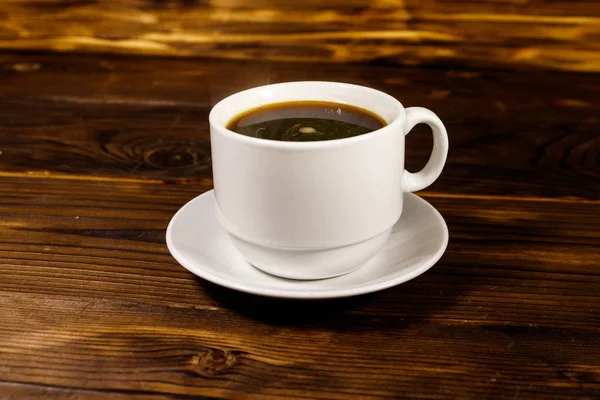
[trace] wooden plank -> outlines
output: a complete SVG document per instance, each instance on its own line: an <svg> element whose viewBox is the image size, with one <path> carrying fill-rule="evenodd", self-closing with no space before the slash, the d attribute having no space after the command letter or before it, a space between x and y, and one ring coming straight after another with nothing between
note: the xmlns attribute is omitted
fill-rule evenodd
<svg viewBox="0 0 600 400"><path fill-rule="evenodd" d="M0 49L69 51L239 59L345 62L371 62L379 60L405 65L436 64L469 65L516 68L531 67L546 69L594 72L600 71L600 5L589 1L535 1L517 2L509 0L486 2L471 0L393 0L313 1L297 3L284 1L261 1L249 3L241 0L189 1L162 1L122 0L107 2L67 2L56 0L10 0L0 4L0 12L4 17L0 27Z"/></svg>
<svg viewBox="0 0 600 400"><path fill-rule="evenodd" d="M48 295L59 293L64 296L108 299L181 308L195 308L228 313L228 307L251 314L261 310L261 301L252 296L242 296L200 281L176 263L168 253L164 240L164 233L169 219L180 206L209 187L202 185L168 185L148 183L81 181L33 178L3 178L0 182L0 272L3 291ZM376 318L382 316L411 319L436 319L436 323L532 326L600 331L599 316L600 275L597 251L600 240L594 231L600 222L597 202L545 202L496 198L485 199L430 197L431 201L446 218L452 235L449 248L439 264L421 278L378 295L350 313Z"/></svg>
<svg viewBox="0 0 600 400"><path fill-rule="evenodd" d="M0 329L3 381L55 387L76 387L98 392L155 395L208 396L214 398L237 398L342 399L350 397L374 398L451 398L476 399L488 397L531 399L535 398L560 399L591 398L600 395L599 366L597 352L600 348L600 336L596 333L566 329L562 330L528 327L518 329L502 326L461 325L443 326L432 320L408 321L394 317L370 317L339 314L327 322L296 324L269 323L232 314L192 308L178 309L96 299L70 298L57 294L48 296L0 292L0 305L5 311ZM287 312L283 306L278 313Z"/></svg>
<svg viewBox="0 0 600 400"><path fill-rule="evenodd" d="M426 69L320 64L306 69L303 64L177 60L142 60L109 57L0 55L0 83L3 88L0 100L0 175L53 174L75 177L87 176L168 181L208 182L211 178L207 115L212 105L227 95L252 86L291 80L318 79L351 82L378 88L398 98L407 106L420 105L434 110L447 125L450 137L450 154L444 174L429 190L441 193L600 199L600 187L596 184L600 176L595 160L600 144L598 136L600 104L597 94L600 87L600 77L543 72L513 72L442 69ZM426 128L418 127L407 139L407 168L414 170L423 165L430 151L431 140Z"/></svg>
<svg viewBox="0 0 600 400"><path fill-rule="evenodd" d="M172 260L163 244L166 222L180 205L210 187L209 182L182 185L151 182L4 177L0 181L0 330L0 393L19 398L170 398L174 397L323 399L366 398L466 398L574 399L600 396L598 352L600 348L598 238L594 231L598 224L597 202L529 199L428 197L447 218L452 238L447 252L436 267L420 278L378 294L330 302L283 302L231 292L195 278Z"/></svg>

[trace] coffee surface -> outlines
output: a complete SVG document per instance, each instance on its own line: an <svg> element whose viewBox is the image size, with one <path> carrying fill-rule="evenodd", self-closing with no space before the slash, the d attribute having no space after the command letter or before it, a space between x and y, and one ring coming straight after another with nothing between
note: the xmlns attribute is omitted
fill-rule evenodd
<svg viewBox="0 0 600 400"><path fill-rule="evenodd" d="M307 102L284 102L252 109L236 117L228 123L227 128L242 135L271 140L304 142L309 141L319 141L341 139L364 134L380 129L387 124L382 118L364 109L344 104L328 102L305 101Z"/></svg>

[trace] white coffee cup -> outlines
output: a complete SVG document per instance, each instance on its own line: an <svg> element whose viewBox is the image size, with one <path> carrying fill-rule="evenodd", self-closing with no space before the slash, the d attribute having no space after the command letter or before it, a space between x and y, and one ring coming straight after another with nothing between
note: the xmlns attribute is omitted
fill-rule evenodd
<svg viewBox="0 0 600 400"><path fill-rule="evenodd" d="M444 125L434 113L424 108L414 107L405 109L399 101L385 93L363 86L333 82L304 81L275 84L258 87L233 94L215 105L209 114L217 216L237 249L248 262L269 274L292 279L319 279L337 276L356 270L379 252L402 213L403 193L421 190L434 182L442 171L448 153L448 138ZM241 113L262 106L289 101L325 101L346 104L366 109L382 117L389 124L373 132L344 139L309 142L286 142L249 137L226 129L227 124ZM405 135L419 122L431 126L434 140L433 151L426 166L416 174L404 170L405 150Z"/></svg>

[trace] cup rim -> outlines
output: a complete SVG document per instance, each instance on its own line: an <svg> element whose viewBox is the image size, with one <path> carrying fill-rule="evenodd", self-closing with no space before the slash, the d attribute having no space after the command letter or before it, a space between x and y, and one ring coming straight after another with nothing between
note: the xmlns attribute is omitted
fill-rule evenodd
<svg viewBox="0 0 600 400"><path fill-rule="evenodd" d="M405 121L405 108L396 98L382 91L361 85L332 81L290 81L285 82L263 85L243 90L230 95L221 100L214 105L209 114L209 125L218 129L219 134L231 139L243 142L247 144L265 148L271 148L285 150L314 149L319 149L343 146L361 142L366 140L370 140L387 132L391 129L397 128L401 121ZM235 132L229 129L223 124L216 121L216 112L228 102L234 101L235 97L252 92L266 89L299 86L308 84L312 85L339 86L351 89L367 91L376 93L383 96L396 105L399 111L395 118L386 125L374 131L364 134L347 138L319 141L301 142L283 141L246 136ZM354 105L341 101L335 101L343 104ZM277 100L270 104L280 103ZM370 111L380 115L374 110L368 110ZM236 117L233 114L231 118Z"/></svg>

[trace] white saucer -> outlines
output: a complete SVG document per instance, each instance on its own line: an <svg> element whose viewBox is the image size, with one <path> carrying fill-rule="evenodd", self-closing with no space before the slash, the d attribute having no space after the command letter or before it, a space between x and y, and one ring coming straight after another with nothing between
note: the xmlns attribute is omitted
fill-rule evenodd
<svg viewBox="0 0 600 400"><path fill-rule="evenodd" d="M418 276L426 271L438 261L446 249L449 235L445 221L438 211L426 201L413 194L405 194L403 214L393 230L388 242L377 256L355 272L329 279L308 281L299 281L280 278L265 273L248 264L232 245L227 234L218 221L215 215L214 193L212 190L195 198L182 207L171 220L167 229L166 240L170 252L179 263L195 275L219 285L233 289L253 294L283 298L308 299L338 298L368 293L388 288L405 282Z"/></svg>

